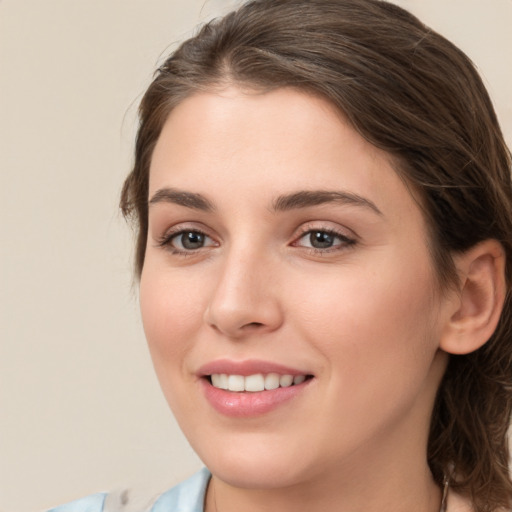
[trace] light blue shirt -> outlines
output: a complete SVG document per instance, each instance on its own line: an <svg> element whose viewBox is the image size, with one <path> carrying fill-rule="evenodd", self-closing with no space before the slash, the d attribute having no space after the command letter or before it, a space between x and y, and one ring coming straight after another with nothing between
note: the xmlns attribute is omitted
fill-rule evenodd
<svg viewBox="0 0 512 512"><path fill-rule="evenodd" d="M150 509L150 512L203 512L206 490L211 474L205 467L203 469L188 479L159 496ZM116 509L104 508L108 500L108 494L104 493L98 493L49 510L48 512L122 512L124 506L131 508L129 503L114 507Z"/></svg>

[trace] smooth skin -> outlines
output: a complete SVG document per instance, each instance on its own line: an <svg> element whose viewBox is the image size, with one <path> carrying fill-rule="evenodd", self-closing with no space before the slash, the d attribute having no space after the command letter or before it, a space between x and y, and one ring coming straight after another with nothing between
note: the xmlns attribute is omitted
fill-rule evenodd
<svg viewBox="0 0 512 512"><path fill-rule="evenodd" d="M206 502L206 512L257 511L438 512L441 496L427 466L426 453L429 420L436 392L450 352L466 353L485 343L495 327L503 298L503 253L499 244L490 240L457 259L462 289L440 292L431 261L425 222L417 203L394 169L391 157L366 142L327 101L290 89L261 93L228 86L225 90L192 95L171 112L155 148L150 171L149 228L146 258L139 286L144 327L155 368L166 398L191 445L213 474ZM198 368L219 358L235 361L264 360L296 368L314 377L299 395L270 412L247 418L232 418L217 412L206 399ZM469 506L453 498L452 510L470 510Z"/></svg>

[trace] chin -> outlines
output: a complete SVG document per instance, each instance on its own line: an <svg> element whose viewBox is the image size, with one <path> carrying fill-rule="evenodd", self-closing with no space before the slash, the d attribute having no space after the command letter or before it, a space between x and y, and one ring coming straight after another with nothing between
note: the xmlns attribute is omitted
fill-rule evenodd
<svg viewBox="0 0 512 512"><path fill-rule="evenodd" d="M303 481L310 472L306 470L307 461L297 447L284 448L281 443L280 449L277 449L276 444L265 440L260 439L238 443L228 445L219 443L204 450L197 446L192 446L211 473L229 485L240 488L261 489L267 489L280 488L292 486Z"/></svg>
<svg viewBox="0 0 512 512"><path fill-rule="evenodd" d="M217 460L205 466L218 478L227 484L234 487L249 489L273 489L291 487L300 483L305 480L301 470L289 462L281 464L276 461L259 462L240 460Z"/></svg>

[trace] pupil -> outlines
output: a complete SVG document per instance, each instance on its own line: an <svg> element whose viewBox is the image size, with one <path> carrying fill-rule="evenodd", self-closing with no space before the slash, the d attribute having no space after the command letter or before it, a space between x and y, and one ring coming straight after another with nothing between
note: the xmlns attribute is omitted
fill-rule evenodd
<svg viewBox="0 0 512 512"><path fill-rule="evenodd" d="M204 237L201 233L193 232L189 232L182 235L182 244L185 249L194 249L201 248L204 243Z"/></svg>
<svg viewBox="0 0 512 512"><path fill-rule="evenodd" d="M328 233L320 231L310 233L310 242L313 248L329 248L333 246L334 240L334 236Z"/></svg>

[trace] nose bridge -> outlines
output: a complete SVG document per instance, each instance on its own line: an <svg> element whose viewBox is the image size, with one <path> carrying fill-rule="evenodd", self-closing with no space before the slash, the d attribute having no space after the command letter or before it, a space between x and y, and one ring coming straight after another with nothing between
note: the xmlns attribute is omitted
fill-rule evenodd
<svg viewBox="0 0 512 512"><path fill-rule="evenodd" d="M274 330L281 324L282 320L280 305L275 289L274 269L267 251L257 250L254 244L248 243L239 243L233 246L228 250L219 270L219 276L210 298L205 315L205 321L210 325L227 336L238 338L256 330L260 332Z"/></svg>

